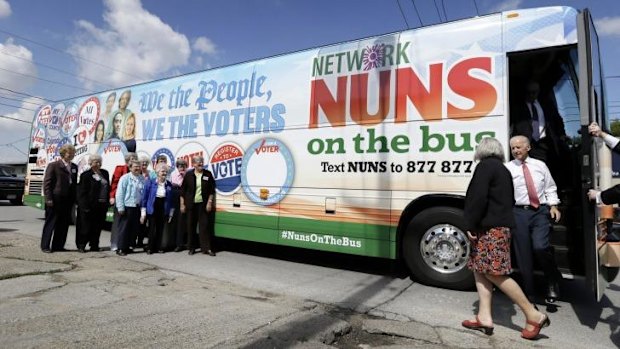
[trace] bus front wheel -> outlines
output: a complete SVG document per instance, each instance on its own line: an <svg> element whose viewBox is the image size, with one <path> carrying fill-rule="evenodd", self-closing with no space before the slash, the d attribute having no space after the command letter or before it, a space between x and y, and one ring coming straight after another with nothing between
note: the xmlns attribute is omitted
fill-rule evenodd
<svg viewBox="0 0 620 349"><path fill-rule="evenodd" d="M466 232L463 227L463 211L457 208L449 207L433 207L425 210L416 215L409 223L402 241L402 251L404 259L409 269L418 281L428 285L458 290L471 289L474 285L473 274L466 268L470 247Z"/></svg>

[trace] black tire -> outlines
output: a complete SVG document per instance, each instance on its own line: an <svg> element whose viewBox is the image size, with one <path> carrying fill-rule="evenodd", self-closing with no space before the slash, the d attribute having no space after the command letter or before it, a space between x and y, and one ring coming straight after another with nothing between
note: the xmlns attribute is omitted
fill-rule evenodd
<svg viewBox="0 0 620 349"><path fill-rule="evenodd" d="M462 209L450 207L433 207L425 210L416 215L410 222L407 227L402 240L402 254L406 264L416 279L424 284L457 290L468 290L474 287L473 273L465 267L469 252L469 243L464 226Z"/></svg>

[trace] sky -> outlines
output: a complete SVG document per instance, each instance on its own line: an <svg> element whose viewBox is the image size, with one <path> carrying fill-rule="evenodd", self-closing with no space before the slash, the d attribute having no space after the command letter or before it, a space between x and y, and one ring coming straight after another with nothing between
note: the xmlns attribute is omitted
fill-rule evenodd
<svg viewBox="0 0 620 349"><path fill-rule="evenodd" d="M620 119L620 3L616 0L503 0L279 0L187 0L179 1L157 0L0 0L0 163L26 163L31 123L36 109L45 101L56 101L135 84L325 45L507 10L560 5L582 9L588 7L592 13L600 40L602 64L606 78L611 117Z"/></svg>

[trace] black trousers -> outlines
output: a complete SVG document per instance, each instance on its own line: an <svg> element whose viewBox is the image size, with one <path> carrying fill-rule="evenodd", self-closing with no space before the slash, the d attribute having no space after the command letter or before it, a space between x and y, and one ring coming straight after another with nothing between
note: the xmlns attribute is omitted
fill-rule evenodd
<svg viewBox="0 0 620 349"><path fill-rule="evenodd" d="M53 197L53 207L45 206L45 222L43 227L40 247L41 249L62 250L66 242L67 233L71 218L71 210L73 206L73 201L65 197Z"/></svg>
<svg viewBox="0 0 620 349"><path fill-rule="evenodd" d="M207 251L211 250L213 233L208 226L208 214L205 209L206 205L204 202L194 204L190 209L186 211L188 224L187 228L188 238L188 248L192 249L196 248L195 237L195 232L198 225L198 232L200 243L200 248L203 253Z"/></svg>
<svg viewBox="0 0 620 349"><path fill-rule="evenodd" d="M535 257L544 273L546 281L550 283L558 282L560 274L557 268L552 247L549 242L549 237L551 226L549 219L549 206L542 206L536 211L523 209L516 207L513 210L516 222L516 227L512 232L512 245L514 249L516 260L523 280L523 290L527 297L535 296L534 278L533 273Z"/></svg>
<svg viewBox="0 0 620 349"><path fill-rule="evenodd" d="M108 209L108 203L100 203L91 208L88 212L79 208L78 217L80 223L79 228L76 226L76 244L78 248L85 248L86 244L90 244L90 248L98 248L101 231L103 227Z"/></svg>
<svg viewBox="0 0 620 349"><path fill-rule="evenodd" d="M148 237L150 233L149 222L149 220L145 220L144 224L143 224L139 222L139 228L135 231L132 232L132 236L130 239L130 243L131 247L142 247L144 243L144 238Z"/></svg>
<svg viewBox="0 0 620 349"><path fill-rule="evenodd" d="M125 207L125 211L123 215L119 214L117 240L117 245L118 249L127 252L131 244L131 240L137 230L140 226L140 207Z"/></svg>
<svg viewBox="0 0 620 349"><path fill-rule="evenodd" d="M147 250L154 251L162 250L161 243L164 228L167 218L165 214L164 206L165 198L156 198L154 204L154 210L153 214L149 215L148 218L149 233L148 238Z"/></svg>
<svg viewBox="0 0 620 349"><path fill-rule="evenodd" d="M169 229L172 229L174 232L176 247L181 249L187 245L187 213L180 213L180 203L181 189L177 186L173 186L172 192L173 198L172 203L173 201L174 214Z"/></svg>

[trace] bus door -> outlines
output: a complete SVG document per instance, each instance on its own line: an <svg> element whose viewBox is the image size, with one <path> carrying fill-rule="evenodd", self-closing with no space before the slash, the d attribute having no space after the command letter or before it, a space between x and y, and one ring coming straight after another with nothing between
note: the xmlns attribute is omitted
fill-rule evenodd
<svg viewBox="0 0 620 349"><path fill-rule="evenodd" d="M584 257L586 280L587 286L599 301L608 283L617 274L618 268L610 268L603 265L604 261L602 258L607 248L605 240L607 233L612 226L600 218L600 212L593 203L589 203L586 195L589 188L608 188L611 184L611 152L603 143L594 141L588 132L588 125L595 120L603 128L608 130L605 106L606 102L599 55L599 43L589 10L585 9L578 16L578 51L579 73L579 104L583 145L580 160L582 184L583 215Z"/></svg>

